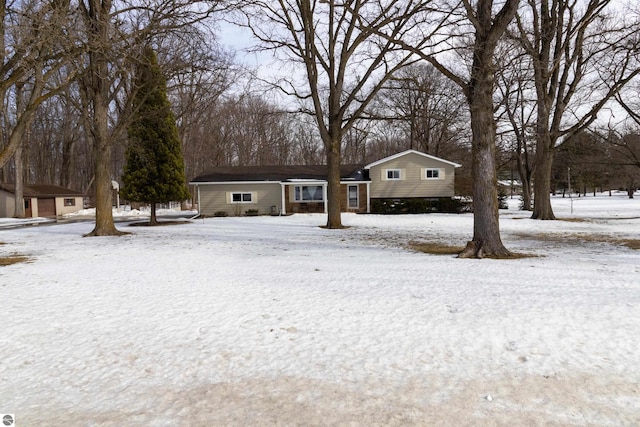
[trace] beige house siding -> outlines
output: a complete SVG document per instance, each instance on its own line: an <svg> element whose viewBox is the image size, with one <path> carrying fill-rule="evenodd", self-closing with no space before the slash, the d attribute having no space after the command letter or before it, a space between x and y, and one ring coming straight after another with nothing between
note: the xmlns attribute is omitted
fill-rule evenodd
<svg viewBox="0 0 640 427"><path fill-rule="evenodd" d="M83 209L83 197L56 197L56 211L57 215L64 215L69 213L73 213ZM70 200L72 204L67 206L66 200Z"/></svg>
<svg viewBox="0 0 640 427"><path fill-rule="evenodd" d="M83 197L70 196L66 197L58 196L60 197L55 197L55 215L59 216L74 212L83 209ZM0 217L11 217L15 216L15 198L13 194L5 191L0 191ZM40 216L41 214L39 207L39 199L35 197L25 197L25 200L30 200L31 206L31 216L35 218ZM72 199L74 204L71 206L65 206L65 200ZM26 208L24 213L28 216ZM49 197L45 199L51 199L54 197Z"/></svg>
<svg viewBox="0 0 640 427"><path fill-rule="evenodd" d="M0 191L0 217L12 217L15 212L14 198L12 194L4 191Z"/></svg>
<svg viewBox="0 0 640 427"><path fill-rule="evenodd" d="M454 165L426 157L416 153L409 153L405 155L371 167L369 171L371 182L370 197L374 199L381 198L427 198L454 197ZM400 170L400 180L390 180L386 178L386 170ZM425 175L425 169L438 169L439 175L438 179L427 179Z"/></svg>
<svg viewBox="0 0 640 427"><path fill-rule="evenodd" d="M217 212L225 212L230 216L244 216L247 210L257 209L259 214L270 214L273 205L279 213L281 209L281 183L222 183L220 184L211 184L199 185L199 210L202 215L208 216L212 216ZM252 201L249 203L233 203L231 200L231 193L252 193Z"/></svg>

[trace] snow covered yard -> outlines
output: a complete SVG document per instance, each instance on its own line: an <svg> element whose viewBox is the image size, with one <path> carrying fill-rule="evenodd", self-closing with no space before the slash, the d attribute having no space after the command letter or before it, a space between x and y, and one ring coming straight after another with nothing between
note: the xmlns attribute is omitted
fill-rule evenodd
<svg viewBox="0 0 640 427"><path fill-rule="evenodd" d="M621 240L640 241L640 199L602 196L573 199L553 199L556 215L573 221L540 222L515 209L500 212L503 240L509 249L538 256L514 260L461 260L451 256L430 256L405 248L410 240L464 244L472 236L473 216L436 214L405 216L343 215L344 230L324 230L325 215L296 215L288 217L211 218L168 227L117 227L134 234L110 238L82 238L93 223L46 225L0 230L0 256L16 253L30 257L30 262L0 268L1 331L0 338L0 413L15 413L17 426L75 426L422 425L485 426L489 425L640 426L640 252L622 244Z"/></svg>

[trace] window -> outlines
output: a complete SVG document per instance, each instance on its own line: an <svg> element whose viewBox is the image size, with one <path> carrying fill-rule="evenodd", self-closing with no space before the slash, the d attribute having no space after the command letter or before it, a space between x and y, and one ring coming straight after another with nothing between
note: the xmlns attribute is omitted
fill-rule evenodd
<svg viewBox="0 0 640 427"><path fill-rule="evenodd" d="M389 180L400 180L401 178L401 170L399 169L387 169L386 172L386 179Z"/></svg>
<svg viewBox="0 0 640 427"><path fill-rule="evenodd" d="M348 185L348 207L351 208L358 208L359 206L358 193L358 185Z"/></svg>
<svg viewBox="0 0 640 427"><path fill-rule="evenodd" d="M440 170L438 169L425 169L425 178L428 179L440 179Z"/></svg>
<svg viewBox="0 0 640 427"><path fill-rule="evenodd" d="M249 192L246 193L242 192L235 192L231 193L231 202L234 203L252 203L253 201L253 194Z"/></svg>
<svg viewBox="0 0 640 427"><path fill-rule="evenodd" d="M295 201L302 202L323 201L324 199L322 186L311 185L309 186L295 186L295 195L294 197Z"/></svg>
<svg viewBox="0 0 640 427"><path fill-rule="evenodd" d="M75 202L75 198L65 198L64 201L64 206L71 207L76 205Z"/></svg>

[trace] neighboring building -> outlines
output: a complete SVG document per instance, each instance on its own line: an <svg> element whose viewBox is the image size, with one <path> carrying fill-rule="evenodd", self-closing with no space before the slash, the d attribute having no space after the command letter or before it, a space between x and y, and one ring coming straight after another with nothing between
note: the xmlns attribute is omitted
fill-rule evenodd
<svg viewBox="0 0 640 427"><path fill-rule="evenodd" d="M25 217L54 217L75 212L83 208L83 194L79 192L55 185L34 184L32 185L24 185L23 193L25 208ZM15 184L0 184L0 217L13 217L15 214Z"/></svg>
<svg viewBox="0 0 640 427"><path fill-rule="evenodd" d="M223 214L238 216L254 213L263 214L318 213L327 212L327 165L309 166L273 166L219 167L194 179L189 183L197 187L199 212L203 215L210 216ZM413 150L408 150L367 165L341 165L341 212L371 213L371 201L379 199L431 199L450 198L454 196L454 170L461 165Z"/></svg>

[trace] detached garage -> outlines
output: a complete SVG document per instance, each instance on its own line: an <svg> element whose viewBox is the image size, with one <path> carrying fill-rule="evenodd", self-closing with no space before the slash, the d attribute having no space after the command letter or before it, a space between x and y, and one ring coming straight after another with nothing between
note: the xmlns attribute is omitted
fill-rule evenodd
<svg viewBox="0 0 640 427"><path fill-rule="evenodd" d="M26 217L54 217L75 212L83 208L83 194L79 192L55 185L37 184L31 185L24 185L23 195ZM0 217L11 217L15 216L15 184L0 184Z"/></svg>

